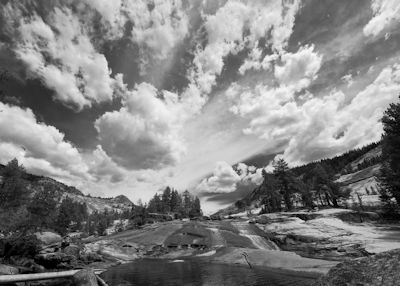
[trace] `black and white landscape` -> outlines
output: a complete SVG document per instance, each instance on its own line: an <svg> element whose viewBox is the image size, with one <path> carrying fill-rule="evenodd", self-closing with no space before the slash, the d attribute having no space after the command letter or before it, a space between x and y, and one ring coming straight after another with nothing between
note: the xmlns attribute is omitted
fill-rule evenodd
<svg viewBox="0 0 400 286"><path fill-rule="evenodd" d="M24 283L33 285L398 285L400 269L400 39L400 2L393 0L39 0L3 0L0 4L0 284Z"/></svg>

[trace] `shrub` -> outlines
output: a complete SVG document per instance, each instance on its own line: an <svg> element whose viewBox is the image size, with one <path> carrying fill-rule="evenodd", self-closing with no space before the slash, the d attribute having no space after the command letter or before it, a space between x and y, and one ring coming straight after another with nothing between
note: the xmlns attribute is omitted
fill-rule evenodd
<svg viewBox="0 0 400 286"><path fill-rule="evenodd" d="M20 256L33 258L40 250L40 242L35 235L27 235L23 236L14 235L0 240L0 255L7 259L13 256Z"/></svg>

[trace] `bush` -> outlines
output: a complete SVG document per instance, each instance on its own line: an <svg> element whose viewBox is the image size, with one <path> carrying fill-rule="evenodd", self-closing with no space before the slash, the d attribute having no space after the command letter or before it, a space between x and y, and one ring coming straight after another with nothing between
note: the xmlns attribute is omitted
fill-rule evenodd
<svg viewBox="0 0 400 286"><path fill-rule="evenodd" d="M40 242L35 235L31 235L21 236L13 235L13 236L6 238L0 240L0 255L7 259L13 256L20 256L32 258L39 252L40 248Z"/></svg>

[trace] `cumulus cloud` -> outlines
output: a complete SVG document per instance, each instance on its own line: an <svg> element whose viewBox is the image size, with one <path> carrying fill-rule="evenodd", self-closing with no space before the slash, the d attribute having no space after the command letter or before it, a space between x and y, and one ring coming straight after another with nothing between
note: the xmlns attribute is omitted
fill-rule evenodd
<svg viewBox="0 0 400 286"><path fill-rule="evenodd" d="M67 180L78 177L83 178L90 178L87 175L88 168L77 148L70 143L66 141L63 134L53 126L49 126L42 123L38 123L35 116L31 110L5 104L0 102L0 158L3 163L7 162L15 157L19 160L30 170L38 174L51 176Z"/></svg>
<svg viewBox="0 0 400 286"><path fill-rule="evenodd" d="M241 179L241 183L244 185L249 185L251 184L258 185L263 181L262 172L263 168L257 168L254 166L249 166L244 163L238 163L235 168L237 172Z"/></svg>
<svg viewBox="0 0 400 286"><path fill-rule="evenodd" d="M137 169L160 168L175 164L179 159L185 150L182 142L179 136L179 131L185 114L181 104L178 103L178 98L176 94L164 91L162 94L163 99L159 97L156 89L151 85L143 82L132 91L125 90L123 96L123 106L119 111L107 112L95 121L95 126L99 134L99 138L103 148L117 163L130 169Z"/></svg>
<svg viewBox="0 0 400 286"><path fill-rule="evenodd" d="M200 183L196 188L197 191L203 192L226 193L233 192L236 188L236 183L240 181L240 176L233 170L232 166L227 163L223 161L219 161L221 162L217 162L215 168L213 172L213 176L203 179Z"/></svg>
<svg viewBox="0 0 400 286"><path fill-rule="evenodd" d="M391 102L395 100L400 90L400 65L394 65L383 69L376 79L369 85L361 91L348 103L343 92L335 90L323 97L313 97L310 93L303 103L296 101L293 91L282 88L271 88L263 86L257 86L255 90L249 89L241 90L240 86L234 85L227 93L228 97L236 103L231 108L233 112L249 119L249 127L243 132L257 135L265 139L272 144L281 141L281 150L285 159L294 165L336 155L342 152L380 139L382 128L380 120L383 112Z"/></svg>
<svg viewBox="0 0 400 286"><path fill-rule="evenodd" d="M226 162L220 161L216 163L215 168L212 176L203 179L196 187L196 191L203 193L230 193L236 191L239 187L248 186L253 187L261 183L263 179L262 174L262 168L257 168L253 166L249 166L243 163L238 163L233 167Z"/></svg>
<svg viewBox="0 0 400 286"><path fill-rule="evenodd" d="M315 79L316 75L319 70L321 66L322 56L318 55L314 50L314 46L306 46L301 48L295 53L284 53L281 57L282 65L275 65L275 76L278 81L282 84L289 86L293 86L296 91L298 91L310 85L311 81Z"/></svg>
<svg viewBox="0 0 400 286"><path fill-rule="evenodd" d="M189 32L189 20L181 2L176 0L136 1L119 0L115 1L91 0L83 1L51 2L44 4L40 7L29 2L9 2L0 10L5 22L6 26L3 30L11 41L10 47L15 53L18 59L26 65L30 77L38 78L49 88L54 90L56 99L78 110L93 104L112 100L115 81L112 76L105 55L100 52L101 43L126 38L136 45L139 51L139 66L142 74L146 73L148 65L160 65L167 68L171 66L170 62L174 51L182 42Z"/></svg>
<svg viewBox="0 0 400 286"><path fill-rule="evenodd" d="M120 182L124 180L127 174L127 171L116 164L105 152L99 144L91 155L87 161L90 169L90 173L92 174L99 180L109 179L113 183Z"/></svg>
<svg viewBox="0 0 400 286"><path fill-rule="evenodd" d="M150 3L147 1L125 1L124 5L126 14L133 24L131 32L132 40L144 49L149 49L150 53L141 54L161 59L166 59L174 48L185 38L189 30L189 20L187 15L183 9L182 1L173 1L157 0Z"/></svg>
<svg viewBox="0 0 400 286"><path fill-rule="evenodd" d="M251 51L249 58L239 70L242 74L248 69L257 65L269 68L269 62L274 58L262 57L262 53L258 47L260 38L267 38L266 46L277 52L282 51L291 35L294 23L294 17L299 8L299 1L228 1L212 15L204 15L205 21L204 26L207 33L207 45L204 47L199 47L195 53L194 64L194 68L191 75L191 81L197 84L202 92L209 93L217 78L221 73L224 66L224 59L229 53L234 54L246 48ZM258 61L262 62L260 65Z"/></svg>
<svg viewBox="0 0 400 286"><path fill-rule="evenodd" d="M111 100L113 95L113 85L114 81L110 76L110 72L105 56L96 51L88 35L87 27L81 23L80 19L68 7L54 8L44 19L33 11L31 16L22 17L20 4L13 5L11 1L1 11L6 17L9 33L13 40L12 47L18 59L22 61L26 66L30 76L41 79L47 87L55 91L55 97L62 102L72 106L79 110L94 103L98 103Z"/></svg>
<svg viewBox="0 0 400 286"><path fill-rule="evenodd" d="M85 3L99 13L106 32L106 37L110 39L117 39L127 35L132 43L136 44L139 48L140 70L142 74L146 74L148 67L166 60L173 55L174 51L183 41L188 34L190 26L189 17L180 0L159 0L151 1L141 0L137 1L121 0L114 1L96 0L84 0Z"/></svg>
<svg viewBox="0 0 400 286"><path fill-rule="evenodd" d="M373 17L364 27L363 31L366 36L376 36L389 27L400 20L400 2L396 0L371 0L371 6L373 13Z"/></svg>

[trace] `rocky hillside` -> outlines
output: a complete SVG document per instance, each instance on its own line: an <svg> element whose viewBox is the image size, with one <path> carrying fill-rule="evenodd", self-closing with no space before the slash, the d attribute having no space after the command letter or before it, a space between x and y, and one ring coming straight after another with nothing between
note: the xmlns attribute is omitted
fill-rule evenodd
<svg viewBox="0 0 400 286"><path fill-rule="evenodd" d="M89 213L96 211L103 212L107 209L109 211L113 211L122 212L126 210L130 210L134 204L124 195L120 195L114 198L108 198L92 197L84 194L79 190L74 187L66 185L58 181L48 177L34 175L32 174L26 173L24 178L27 182L27 187L30 191L30 195L33 196L36 191L44 188L48 187L54 191L54 196L56 200L61 201L67 196L77 202L86 203ZM0 164L0 173L4 166ZM1 182L1 175L0 180Z"/></svg>
<svg viewBox="0 0 400 286"><path fill-rule="evenodd" d="M379 173L382 149L380 143L374 143L359 149L350 151L341 155L328 159L324 159L318 162L314 162L301 166L292 169L296 176L300 178L318 163L328 166L333 173L336 182L340 184L341 188L347 188L351 190L350 197L346 202L350 205L355 203L359 204L361 199L362 205L375 205L379 204L379 198L377 177ZM255 208L259 206L264 193L263 186L259 185L250 193L240 200ZM237 208L238 201L230 206L215 213L223 216L234 214L243 211Z"/></svg>

